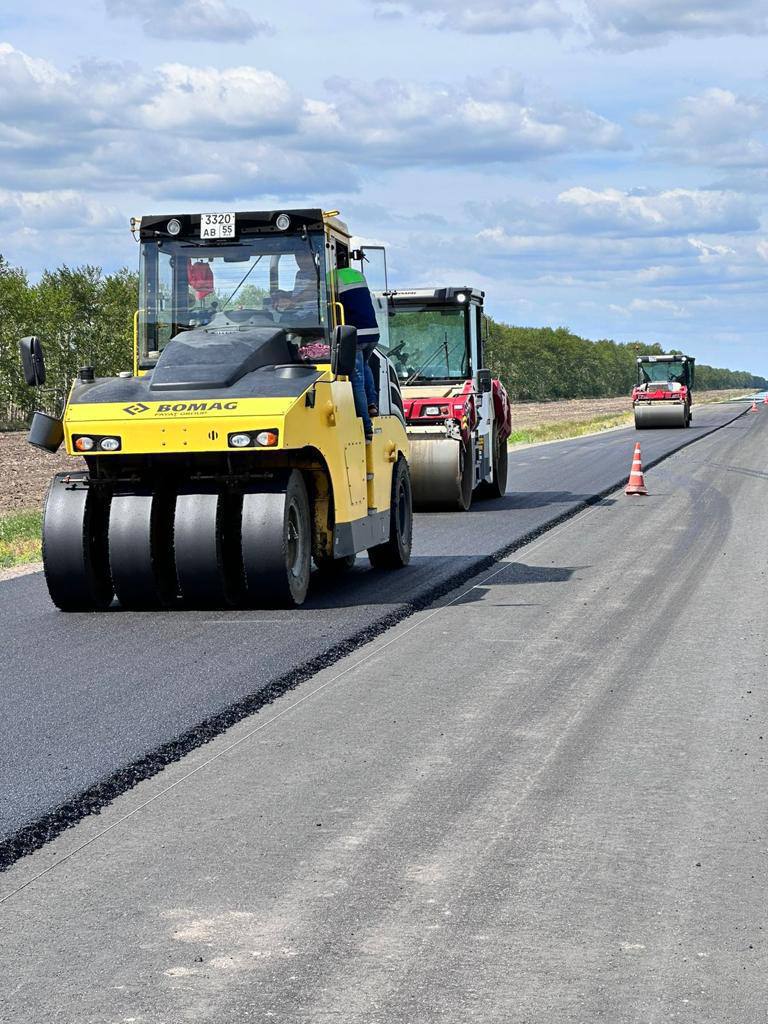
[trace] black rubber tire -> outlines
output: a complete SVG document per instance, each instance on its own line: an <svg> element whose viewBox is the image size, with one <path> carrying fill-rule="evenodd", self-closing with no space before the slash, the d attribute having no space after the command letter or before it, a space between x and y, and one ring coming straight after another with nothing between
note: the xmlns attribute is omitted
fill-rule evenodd
<svg viewBox="0 0 768 1024"><path fill-rule="evenodd" d="M390 515L390 530L389 539L384 543L368 549L368 555L371 565L378 569L398 569L408 565L411 555L413 527L412 492L408 464L401 456L393 469L392 480Z"/></svg>
<svg viewBox="0 0 768 1024"><path fill-rule="evenodd" d="M508 447L506 438L502 438L497 424L494 423L491 442L492 451L493 481L483 483L476 489L479 496L490 499L503 497L506 493L508 474Z"/></svg>
<svg viewBox="0 0 768 1024"><path fill-rule="evenodd" d="M322 575L328 577L339 576L351 570L356 564L356 555L352 554L339 558L319 558L315 557L314 561L318 572Z"/></svg>
<svg viewBox="0 0 768 1024"><path fill-rule="evenodd" d="M108 495L88 485L88 473L56 475L52 480L45 500L42 533L42 553L46 583L52 600L57 607L66 612L106 610L112 602L113 590L109 569L107 543Z"/></svg>
<svg viewBox="0 0 768 1024"><path fill-rule="evenodd" d="M457 509L460 511L468 511L471 507L474 489L475 476L474 475L474 467L472 455L472 449L462 444L460 448L461 469L460 484L460 489L457 501Z"/></svg>
<svg viewBox="0 0 768 1024"><path fill-rule="evenodd" d="M187 491L177 494L174 517L173 547L177 580L183 601L187 606L203 608L232 606L240 596L239 578L236 569L237 564L232 552L236 539L236 533L234 500L227 494L212 490L207 492Z"/></svg>
<svg viewBox="0 0 768 1024"><path fill-rule="evenodd" d="M291 470L284 488L267 491L246 492L243 497L241 527L241 553L246 602L261 607L288 607L300 605L304 602L310 584L312 539L310 505L305 482L300 470Z"/></svg>
<svg viewBox="0 0 768 1024"><path fill-rule="evenodd" d="M172 550L173 499L169 493L146 493L118 493L113 495L110 507L108 539L111 574L116 594L122 607L128 609L154 609L167 606L175 600L177 589Z"/></svg>

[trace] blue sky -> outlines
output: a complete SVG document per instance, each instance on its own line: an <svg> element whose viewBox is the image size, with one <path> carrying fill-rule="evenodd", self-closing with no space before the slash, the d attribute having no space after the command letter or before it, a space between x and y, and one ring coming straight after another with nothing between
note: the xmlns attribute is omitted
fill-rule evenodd
<svg viewBox="0 0 768 1024"><path fill-rule="evenodd" d="M108 0L4 1L0 25L0 252L32 273L63 262L135 266L137 254L126 225L131 214L304 205L339 208L359 236L388 244L391 280L400 285L467 283L485 287L490 313L513 324L565 326L587 337L655 341L689 351L704 361L768 374L768 220L768 7L758 0L457 0L338 0L329 6L293 0Z"/></svg>

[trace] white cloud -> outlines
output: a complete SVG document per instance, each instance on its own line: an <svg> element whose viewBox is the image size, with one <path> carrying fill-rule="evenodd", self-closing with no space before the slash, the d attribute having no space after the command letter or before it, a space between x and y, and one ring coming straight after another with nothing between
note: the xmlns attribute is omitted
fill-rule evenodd
<svg viewBox="0 0 768 1024"><path fill-rule="evenodd" d="M700 261L706 263L727 256L736 254L736 250L727 245L721 244L706 243L702 240L694 238L689 238L688 241L691 246L698 251Z"/></svg>
<svg viewBox="0 0 768 1024"><path fill-rule="evenodd" d="M762 169L768 161L768 100L763 97L744 97L724 88L709 88L700 94L683 98L669 117L646 115L639 122L656 130L654 154L671 161L699 164L716 167Z"/></svg>
<svg viewBox="0 0 768 1024"><path fill-rule="evenodd" d="M627 50L660 45L675 37L719 37L730 34L751 35L768 33L768 15L764 0L661 0L586 0L589 24L596 42L606 48Z"/></svg>
<svg viewBox="0 0 768 1024"><path fill-rule="evenodd" d="M140 108L140 119L148 128L162 131L191 130L193 134L204 136L213 128L231 135L245 129L261 132L275 130L283 132L296 127L302 110L302 102L286 82L274 73L246 66L221 70L170 63L157 69L158 89Z"/></svg>
<svg viewBox="0 0 768 1024"><path fill-rule="evenodd" d="M414 14L439 28L479 34L518 33L540 28L559 31L570 26L572 20L564 4L556 0L374 0L376 12L383 16L392 17Z"/></svg>
<svg viewBox="0 0 768 1024"><path fill-rule="evenodd" d="M653 192L630 193L615 189L595 190L583 187L574 187L558 195L558 204L565 213L566 224L601 233L617 233L625 236L642 235L672 235L696 231L713 232L754 230L760 222L752 201L737 193L681 189Z"/></svg>
<svg viewBox="0 0 768 1024"><path fill-rule="evenodd" d="M144 32L149 36L162 39L177 38L207 43L212 41L244 43L258 34L271 31L271 27L267 22L255 20L247 11L224 0L104 0L107 13L115 17L137 18L141 20Z"/></svg>
<svg viewBox="0 0 768 1024"><path fill-rule="evenodd" d="M339 96L338 101L321 109L323 123L332 115L344 127L335 140L377 164L446 164L465 165L520 161L577 150L617 149L625 145L620 127L586 108L565 104L545 96L529 95L521 79L504 68L484 78L470 78L460 85L410 83L389 79L368 83L337 78L327 82L333 96Z"/></svg>
<svg viewBox="0 0 768 1024"><path fill-rule="evenodd" d="M556 236L569 234L585 238L675 238L693 233L716 234L752 231L760 227L759 210L755 201L739 192L683 189L629 191L613 188L597 190L583 186L575 186L561 192L549 200L532 202L508 201L469 204L469 212L484 224L484 236L491 240L495 238ZM689 252L689 242L683 247Z"/></svg>
<svg viewBox="0 0 768 1024"><path fill-rule="evenodd" d="M324 97L304 96L276 73L246 65L222 69L174 63L143 71L132 65L89 61L64 72L49 62L34 60L7 44L0 47L0 173L7 188L84 187L100 191L134 183L144 191L168 191L166 182L177 181L181 193L192 194L196 182L210 191L219 181L222 200L230 198L238 180L258 191L296 192L298 182L305 188L314 170L318 181L329 181L332 168L340 188L355 182L366 168L486 165L550 157L569 152L607 150L623 145L620 128L595 112L542 95L529 95L520 77L504 70L457 84L330 80ZM282 186L276 177L279 169L288 175Z"/></svg>
<svg viewBox="0 0 768 1024"><path fill-rule="evenodd" d="M116 205L103 202L77 190L63 190L56 192L29 192L0 189L0 221L21 220L27 228L34 229L78 228L85 227L102 229L125 226L125 220Z"/></svg>
<svg viewBox="0 0 768 1024"><path fill-rule="evenodd" d="M587 0L486 0L372 0L375 10L380 16L392 18L416 15L437 28L475 34L508 34L543 29L560 34L571 29L586 35L593 43L602 48L623 51L661 45L677 37L719 37L725 35L758 35L768 33L768 13L762 0Z"/></svg>
<svg viewBox="0 0 768 1024"><path fill-rule="evenodd" d="M628 317L638 313L651 313L656 315L669 316L680 318L688 317L690 313L685 307L674 301L662 299L641 299L635 298L626 306L611 304L608 309L620 315Z"/></svg>

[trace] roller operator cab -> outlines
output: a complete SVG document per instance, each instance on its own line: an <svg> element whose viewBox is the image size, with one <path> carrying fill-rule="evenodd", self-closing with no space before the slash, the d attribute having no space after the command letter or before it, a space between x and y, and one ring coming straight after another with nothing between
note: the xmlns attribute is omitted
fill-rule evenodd
<svg viewBox="0 0 768 1024"><path fill-rule="evenodd" d="M483 366L483 292L467 287L390 291L390 355L400 383L410 443L414 502L418 508L468 510L474 494L499 497L505 493L507 481L507 443L511 430L510 405L505 387Z"/></svg>
<svg viewBox="0 0 768 1024"><path fill-rule="evenodd" d="M692 406L695 371L695 358L681 354L665 354L667 355L642 356L637 359L637 383L633 390L632 397L635 425L636 429L689 427L692 419Z"/></svg>
<svg viewBox="0 0 768 1024"><path fill-rule="evenodd" d="M412 530L409 450L399 390L386 356L375 351L371 361L383 387L372 441L367 445L350 388L358 338L337 298L335 271L350 264L349 232L335 214L311 209L229 214L146 217L133 224L140 243L140 297L135 320L134 370L103 379L86 366L73 384L61 422L37 413L29 441L54 451L63 435L69 455L83 455L88 469L54 477L44 511L43 552L46 578L53 601L64 610L105 609L116 595L123 607L208 606L300 604L307 594L312 559L322 573L344 569L365 549L374 567L397 568L409 561ZM38 339L20 343L28 383L45 380Z"/></svg>

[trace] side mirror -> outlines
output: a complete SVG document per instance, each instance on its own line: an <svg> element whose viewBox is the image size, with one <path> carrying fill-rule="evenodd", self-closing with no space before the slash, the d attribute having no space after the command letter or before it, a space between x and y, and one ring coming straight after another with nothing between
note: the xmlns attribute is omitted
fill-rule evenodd
<svg viewBox="0 0 768 1024"><path fill-rule="evenodd" d="M480 394L486 394L492 392L492 378L491 371L487 369L479 369L477 372L477 386Z"/></svg>
<svg viewBox="0 0 768 1024"><path fill-rule="evenodd" d="M333 375L352 376L354 372L357 358L357 328L349 325L340 325L335 328L332 342L331 353L331 367Z"/></svg>
<svg viewBox="0 0 768 1024"><path fill-rule="evenodd" d="M58 450L64 439L63 424L59 419L38 411L34 414L27 440L32 445L52 453Z"/></svg>
<svg viewBox="0 0 768 1024"><path fill-rule="evenodd" d="M35 336L31 336L20 339L19 347L24 376L27 384L31 387L41 386L45 383L46 377L43 350L39 338Z"/></svg>

